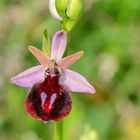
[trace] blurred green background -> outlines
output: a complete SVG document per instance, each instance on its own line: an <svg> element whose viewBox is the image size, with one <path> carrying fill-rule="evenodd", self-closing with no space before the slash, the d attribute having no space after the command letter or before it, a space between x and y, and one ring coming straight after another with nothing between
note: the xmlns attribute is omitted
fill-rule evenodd
<svg viewBox="0 0 140 140"><path fill-rule="evenodd" d="M74 64L71 68L85 76L97 89L97 93L94 95L72 93L73 103L73 109L70 115L64 119L64 140L140 140L140 0L84 0L84 13L79 22L69 35L68 50L68 54L74 53L82 49L85 53L84 57ZM30 117L26 112L24 106L24 101L27 95L28 89L18 87L8 82L10 78L20 72L30 67L38 64L38 62L27 49L27 46L31 44L41 49L42 41L42 33L45 28L47 28L50 36L52 39L53 34L60 29L60 23L51 16L48 9L48 1L46 0L35 1L31 0L1 0L0 3L0 140L51 140L53 134L52 129L53 123L49 123L45 124Z"/></svg>

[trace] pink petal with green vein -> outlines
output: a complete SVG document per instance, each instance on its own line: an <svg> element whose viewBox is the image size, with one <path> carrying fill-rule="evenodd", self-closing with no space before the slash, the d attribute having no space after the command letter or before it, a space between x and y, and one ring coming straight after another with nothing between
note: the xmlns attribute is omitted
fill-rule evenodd
<svg viewBox="0 0 140 140"><path fill-rule="evenodd" d="M54 35L52 43L51 55L51 59L54 59L55 61L59 61L62 57L66 48L67 40L67 33L64 31L59 31Z"/></svg>
<svg viewBox="0 0 140 140"><path fill-rule="evenodd" d="M63 76L62 78L61 76L61 79L66 87L72 92L77 92L88 93L92 93L92 94L96 92L95 88L81 75L80 74L70 70L65 70Z"/></svg>
<svg viewBox="0 0 140 140"><path fill-rule="evenodd" d="M50 60L48 56L43 53L43 52L36 48L32 46L29 46L28 48L29 50L38 60L45 68L48 68L49 62Z"/></svg>
<svg viewBox="0 0 140 140"><path fill-rule="evenodd" d="M37 66L36 66L28 69L23 72L22 72L16 76L10 79L11 83L15 84L19 86L26 87L32 87L35 83L43 80L44 78L44 73L45 71L43 66L41 65Z"/></svg>
<svg viewBox="0 0 140 140"><path fill-rule="evenodd" d="M79 52L78 52L72 55L62 58L58 63L63 69L65 69L72 65L74 63L79 59L81 58L84 53L85 52L81 51Z"/></svg>

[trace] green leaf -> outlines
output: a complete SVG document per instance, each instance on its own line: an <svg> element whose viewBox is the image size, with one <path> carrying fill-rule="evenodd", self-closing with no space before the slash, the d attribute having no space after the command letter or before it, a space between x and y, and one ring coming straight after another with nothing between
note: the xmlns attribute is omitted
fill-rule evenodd
<svg viewBox="0 0 140 140"><path fill-rule="evenodd" d="M50 48L51 50L50 43L48 37L48 33L46 28L43 33L43 41L42 50L46 55L50 57Z"/></svg>

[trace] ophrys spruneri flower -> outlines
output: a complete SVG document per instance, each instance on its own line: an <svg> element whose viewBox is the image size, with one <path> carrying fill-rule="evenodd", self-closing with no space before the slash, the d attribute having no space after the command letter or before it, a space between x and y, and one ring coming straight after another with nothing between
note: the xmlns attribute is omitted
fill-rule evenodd
<svg viewBox="0 0 140 140"><path fill-rule="evenodd" d="M42 64L31 68L23 72L12 78L11 77L11 82L19 86L26 87L30 87L29 93L27 98L25 102L25 107L28 113L33 117L39 120L41 120L45 122L50 121L58 121L69 114L71 110L72 106L71 92L96 93L95 92L95 90L93 86L82 76L80 74L68 69L67 68L73 64L76 61L83 55L83 51L80 51L72 55L62 58L63 55L66 47L67 41L67 33L64 31L58 31L54 36L52 43L51 52L50 57L35 47L29 46L29 50L38 60L38 61Z"/></svg>

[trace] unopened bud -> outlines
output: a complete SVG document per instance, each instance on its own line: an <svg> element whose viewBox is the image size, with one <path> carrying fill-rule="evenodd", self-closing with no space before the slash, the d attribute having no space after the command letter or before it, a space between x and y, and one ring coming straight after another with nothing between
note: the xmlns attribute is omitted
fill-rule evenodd
<svg viewBox="0 0 140 140"><path fill-rule="evenodd" d="M51 14L52 12L52 15L61 21L62 27L65 31L70 31L75 25L78 21L82 13L83 9L83 0L50 0L50 5L49 3Z"/></svg>
<svg viewBox="0 0 140 140"><path fill-rule="evenodd" d="M69 2L67 10L67 16L72 20L78 20L80 17L83 10L83 4L82 0L69 0Z"/></svg>
<svg viewBox="0 0 140 140"><path fill-rule="evenodd" d="M66 16L66 10L68 6L68 1L70 0L55 0L56 9L57 9L59 15L63 18L67 17Z"/></svg>

